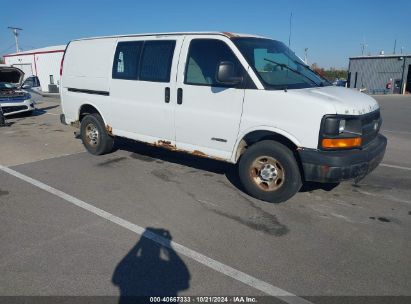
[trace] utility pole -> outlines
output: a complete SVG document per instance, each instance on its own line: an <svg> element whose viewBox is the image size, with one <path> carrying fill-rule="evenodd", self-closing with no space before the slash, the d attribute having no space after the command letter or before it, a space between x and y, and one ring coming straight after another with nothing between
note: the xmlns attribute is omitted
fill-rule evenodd
<svg viewBox="0 0 411 304"><path fill-rule="evenodd" d="M395 55L396 54L396 50L397 40L396 38L394 44L394 49L393 54Z"/></svg>
<svg viewBox="0 0 411 304"><path fill-rule="evenodd" d="M289 24L289 34L288 47L291 48L291 40L292 26L292 22L293 12L290 13Z"/></svg>
<svg viewBox="0 0 411 304"><path fill-rule="evenodd" d="M22 31L22 29L21 28L13 27L8 27L8 29L12 30L13 34L15 38L16 50L16 52L20 52L19 44L18 40L19 32L17 31Z"/></svg>
<svg viewBox="0 0 411 304"><path fill-rule="evenodd" d="M305 48L304 51L305 54L304 59L305 64L308 65L308 48Z"/></svg>
<svg viewBox="0 0 411 304"><path fill-rule="evenodd" d="M362 43L361 44L362 55L364 55L364 53L365 49L369 46L364 42Z"/></svg>

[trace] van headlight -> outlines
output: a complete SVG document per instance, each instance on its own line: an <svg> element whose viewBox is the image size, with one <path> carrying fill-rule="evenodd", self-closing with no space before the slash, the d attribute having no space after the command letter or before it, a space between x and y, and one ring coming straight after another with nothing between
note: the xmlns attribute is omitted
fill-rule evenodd
<svg viewBox="0 0 411 304"><path fill-rule="evenodd" d="M345 119L341 119L339 122L339 134L343 133L345 131L346 121Z"/></svg>
<svg viewBox="0 0 411 304"><path fill-rule="evenodd" d="M339 115L326 115L322 120L320 135L319 148L324 149L346 149L360 147L362 143L362 126L361 119L355 116Z"/></svg>

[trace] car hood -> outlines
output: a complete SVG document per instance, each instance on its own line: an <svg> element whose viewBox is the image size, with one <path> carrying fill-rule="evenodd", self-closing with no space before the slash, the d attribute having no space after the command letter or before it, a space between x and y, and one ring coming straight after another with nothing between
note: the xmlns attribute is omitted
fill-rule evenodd
<svg viewBox="0 0 411 304"><path fill-rule="evenodd" d="M359 115L368 113L378 109L379 105L375 99L365 94L353 89L344 88L342 87L328 86L326 87L320 87L307 89L306 93L307 93L313 97L316 97L332 103L336 110L336 114Z"/></svg>
<svg viewBox="0 0 411 304"><path fill-rule="evenodd" d="M15 67L9 66L0 66L0 82L3 82L15 84L15 85L20 86L22 83L24 76L24 72L21 70Z"/></svg>

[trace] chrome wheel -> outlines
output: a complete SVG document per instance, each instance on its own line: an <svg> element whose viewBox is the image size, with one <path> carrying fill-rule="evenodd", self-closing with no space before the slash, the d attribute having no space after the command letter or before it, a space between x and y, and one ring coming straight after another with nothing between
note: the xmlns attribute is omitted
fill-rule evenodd
<svg viewBox="0 0 411 304"><path fill-rule="evenodd" d="M90 146L95 147L99 144L99 133L98 128L92 123L88 123L85 129L86 133L86 138L87 142Z"/></svg>
<svg viewBox="0 0 411 304"><path fill-rule="evenodd" d="M268 156L261 156L253 161L250 168L250 175L252 180L261 190L268 191L274 191L278 189L283 185L285 176L283 167L280 162L273 158Z"/></svg>

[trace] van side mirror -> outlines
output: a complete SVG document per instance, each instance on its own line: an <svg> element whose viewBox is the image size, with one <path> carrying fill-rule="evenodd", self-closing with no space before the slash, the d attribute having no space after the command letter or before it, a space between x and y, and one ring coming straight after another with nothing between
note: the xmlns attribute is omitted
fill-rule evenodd
<svg viewBox="0 0 411 304"><path fill-rule="evenodd" d="M243 77L240 77L236 76L234 63L230 61L223 61L219 63L217 70L216 80L220 83L226 85L236 85L240 84L243 80Z"/></svg>

